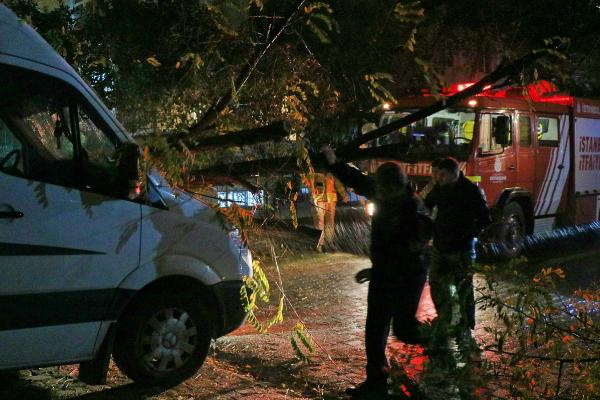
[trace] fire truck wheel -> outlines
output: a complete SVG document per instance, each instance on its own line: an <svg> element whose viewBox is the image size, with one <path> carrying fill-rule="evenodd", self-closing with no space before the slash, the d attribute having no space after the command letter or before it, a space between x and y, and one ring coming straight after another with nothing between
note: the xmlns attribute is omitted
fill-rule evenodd
<svg viewBox="0 0 600 400"><path fill-rule="evenodd" d="M504 242L508 251L512 253L519 253L519 241L525 233L525 219L523 211L520 205L516 202L511 202L504 207L502 220L503 219L498 238Z"/></svg>

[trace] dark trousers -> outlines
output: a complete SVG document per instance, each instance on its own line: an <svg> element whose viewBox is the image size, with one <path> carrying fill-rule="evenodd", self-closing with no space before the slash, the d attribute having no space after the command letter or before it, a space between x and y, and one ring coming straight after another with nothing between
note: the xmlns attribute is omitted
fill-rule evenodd
<svg viewBox="0 0 600 400"><path fill-rule="evenodd" d="M473 285L473 273L472 269L473 255L472 251L468 251L448 253L442 253L433 247L429 268L429 283L432 297L438 316L435 322L435 335L447 337L451 329L453 306L457 305L460 313L457 333L470 329L475 329L475 305ZM452 295L451 288L452 284L456 289L456 296Z"/></svg>
<svg viewBox="0 0 600 400"><path fill-rule="evenodd" d="M394 278L393 282L374 277L369 284L367 316L365 334L365 340L367 360L366 372L368 381L376 383L384 383L388 375L389 365L385 353L390 328L392 324L394 334L398 339L407 343L419 343L418 331L419 323L416 317L416 312L426 279L426 271L419 271L413 274L408 274Z"/></svg>

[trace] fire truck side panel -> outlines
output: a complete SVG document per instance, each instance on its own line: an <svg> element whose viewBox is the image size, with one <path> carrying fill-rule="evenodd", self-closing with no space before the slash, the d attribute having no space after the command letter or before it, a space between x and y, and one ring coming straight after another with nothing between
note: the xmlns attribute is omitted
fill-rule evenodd
<svg viewBox="0 0 600 400"><path fill-rule="evenodd" d="M584 196L577 196L575 199L576 208L575 206L575 223L578 224L588 223L592 221L600 219L600 196L596 195L588 195Z"/></svg>
<svg viewBox="0 0 600 400"><path fill-rule="evenodd" d="M535 117L536 136L535 167L535 179L534 190L535 198L534 213L537 218L556 214L562 210L558 207L563 205L566 199L567 181L570 162L569 151L569 119L567 114L560 115L538 112Z"/></svg>
<svg viewBox="0 0 600 400"><path fill-rule="evenodd" d="M587 223L600 219L600 102L588 100L576 99L574 106L574 151L575 161L573 166L575 203L575 223Z"/></svg>

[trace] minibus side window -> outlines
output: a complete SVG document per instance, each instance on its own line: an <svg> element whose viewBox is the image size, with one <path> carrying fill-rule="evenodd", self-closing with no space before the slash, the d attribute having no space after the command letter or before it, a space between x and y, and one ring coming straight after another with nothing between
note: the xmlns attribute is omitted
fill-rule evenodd
<svg viewBox="0 0 600 400"><path fill-rule="evenodd" d="M82 95L69 85L55 78L24 69L4 65L0 65L0 170L32 180L98 193L113 197L126 198L124 180L119 175L121 154L117 150L121 145L115 133L106 124Z"/></svg>
<svg viewBox="0 0 600 400"><path fill-rule="evenodd" d="M107 135L98 126L80 105L78 111L79 129L81 141L81 146L84 151L86 162L102 167L109 168L117 168L117 146L115 142L111 141Z"/></svg>
<svg viewBox="0 0 600 400"><path fill-rule="evenodd" d="M79 182L78 178L75 172L75 137L69 126L69 108L66 101L58 94L56 96L44 93L39 95L35 94L17 104L7 117L7 122L16 128L19 135L23 137L27 144L28 150L26 177L44 182L70 187L77 187Z"/></svg>
<svg viewBox="0 0 600 400"><path fill-rule="evenodd" d="M24 148L21 142L4 122L0 118L0 170L7 173L19 176L24 176L24 166L23 162L24 158Z"/></svg>
<svg viewBox="0 0 600 400"><path fill-rule="evenodd" d="M57 99L36 96L29 103L24 105L27 112L23 119L24 123L35 136L35 140L39 142L52 156L53 160L72 160L74 157L74 138L69 126L69 108L65 105L59 105Z"/></svg>
<svg viewBox="0 0 600 400"><path fill-rule="evenodd" d="M117 143L115 138L111 135L107 129L103 129L101 124L94 114L87 112L87 108L80 104L77 104L78 126L81 148L81 156L83 187L86 190L115 197L122 197L121 188L116 184L119 178L118 173L119 169L118 165L119 159L117 151Z"/></svg>

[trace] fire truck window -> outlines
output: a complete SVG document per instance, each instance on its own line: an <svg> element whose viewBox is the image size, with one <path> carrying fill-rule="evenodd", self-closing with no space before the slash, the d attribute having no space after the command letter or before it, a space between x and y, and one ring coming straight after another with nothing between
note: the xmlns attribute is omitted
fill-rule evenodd
<svg viewBox="0 0 600 400"><path fill-rule="evenodd" d="M473 139L474 124L474 120L466 120L468 121L464 121L461 125L462 136L469 141Z"/></svg>
<svg viewBox="0 0 600 400"><path fill-rule="evenodd" d="M529 117L519 116L518 123L519 121L519 141L520 147L531 147L531 130L530 119Z"/></svg>
<svg viewBox="0 0 600 400"><path fill-rule="evenodd" d="M377 146L385 145L390 144L394 144L400 142L402 136L406 136L408 132L408 128L406 125L405 127L395 130L384 136L377 139ZM387 113L382 116L380 120L380 126L382 127L402 118L410 113Z"/></svg>
<svg viewBox="0 0 600 400"><path fill-rule="evenodd" d="M481 153L499 153L503 151L503 146L497 142L493 134L493 130L494 124L497 118L504 115L498 114L481 114L480 131L480 138L479 147ZM508 146L511 146L512 142L512 135L510 135Z"/></svg>
<svg viewBox="0 0 600 400"><path fill-rule="evenodd" d="M559 132L558 127L559 125L558 118L546 117L539 117L536 128L537 130L537 137L539 146L550 147L558 147L559 137Z"/></svg>

